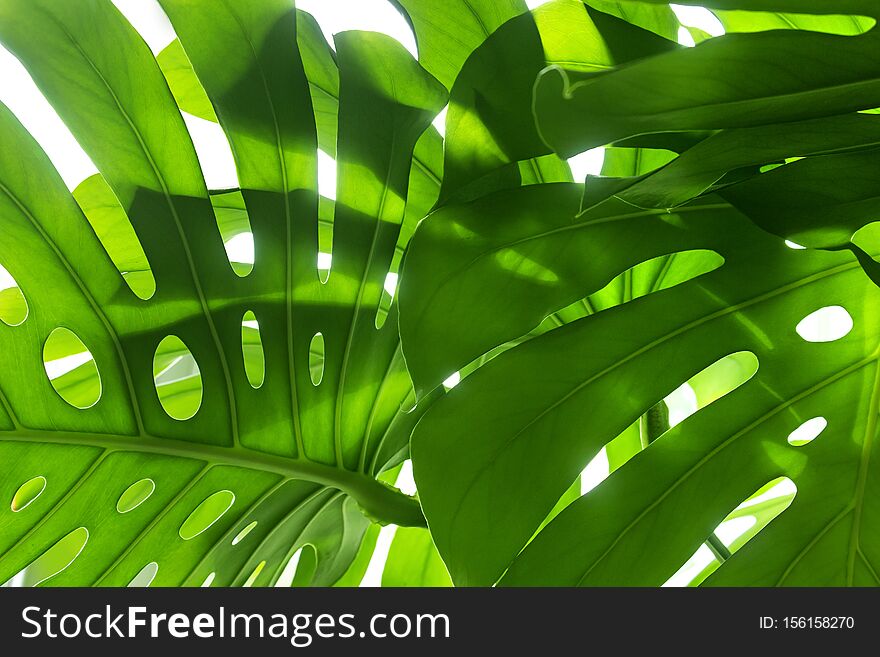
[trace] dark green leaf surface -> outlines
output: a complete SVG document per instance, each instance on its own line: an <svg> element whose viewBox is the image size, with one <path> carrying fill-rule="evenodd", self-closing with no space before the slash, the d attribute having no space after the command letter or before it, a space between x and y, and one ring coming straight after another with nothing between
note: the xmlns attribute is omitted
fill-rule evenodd
<svg viewBox="0 0 880 657"><path fill-rule="evenodd" d="M415 238L402 285L405 344L433 344L432 359L417 376L453 369L473 354L529 329L551 311L603 286L612 276L648 258L684 249L709 249L725 258L722 268L544 334L501 354L465 379L418 424L413 440L414 471L432 534L457 584L486 585L504 576L502 584L663 584L736 505L769 480L786 473L800 489L790 510L737 553L711 580L761 584L809 582L831 584L871 583L876 562L871 488L876 470L870 454L876 435L878 325L871 310L878 301L876 289L846 254L794 251L754 228L729 206L712 197L674 212L636 211L614 199L578 215L576 186L565 193L544 185L435 213ZM756 377L663 436L593 492L566 508L517 556L555 504L593 455L660 399L715 361L738 351L753 351L761 365ZM845 304L856 324L851 333L834 344L808 344L793 330L799 321L820 306ZM805 448L790 447L784 438L803 421L822 414L830 423L820 440ZM485 343L464 345L447 337L460 325L480 326ZM487 208L500 205L508 221L498 225ZM408 309L412 299L428 300L420 312ZM772 560L760 546L775 539ZM434 279L428 285L420 266L430 267ZM700 506L685 506L685 499L701 499ZM792 362L809 362L811 366L792 369ZM445 331L442 343L429 336ZM644 551L662 545L646 560ZM701 494L711 482L712 497ZM845 402L863 399L855 409Z"/></svg>
<svg viewBox="0 0 880 657"><path fill-rule="evenodd" d="M853 153L832 154L802 159L772 170L726 190L724 196L765 229L805 246L817 248L843 248L849 245L857 229L880 219L880 197L877 192L880 181L880 150L875 142L871 149ZM870 130L862 129L862 135L866 141L875 139ZM874 120L876 116L862 115L863 119Z"/></svg>

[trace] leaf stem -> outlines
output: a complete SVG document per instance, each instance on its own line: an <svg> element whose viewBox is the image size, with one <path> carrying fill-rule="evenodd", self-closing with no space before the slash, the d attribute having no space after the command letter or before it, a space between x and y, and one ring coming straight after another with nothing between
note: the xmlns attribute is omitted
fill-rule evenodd
<svg viewBox="0 0 880 657"><path fill-rule="evenodd" d="M713 531L709 536L705 543L713 553L717 560L722 563L731 557L731 552L718 536Z"/></svg>
<svg viewBox="0 0 880 657"><path fill-rule="evenodd" d="M642 450L646 448L664 433L670 429L669 410L664 400L661 400L640 417L639 426L639 434ZM704 542L721 564L731 557L731 553L729 549L713 531Z"/></svg>

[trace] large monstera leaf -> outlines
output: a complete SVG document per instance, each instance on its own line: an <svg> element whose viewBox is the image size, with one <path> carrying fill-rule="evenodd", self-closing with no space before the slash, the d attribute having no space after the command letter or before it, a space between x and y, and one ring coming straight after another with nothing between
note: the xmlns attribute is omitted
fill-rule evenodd
<svg viewBox="0 0 880 657"><path fill-rule="evenodd" d="M291 556L305 545L315 549L300 583L334 584L351 568L366 567L357 554L371 519L407 525L424 523L418 503L376 479L405 456L410 429L429 402L414 403L397 336L396 303L377 329L377 313L404 221L414 146L446 100L445 90L392 39L371 33L346 33L337 38L337 58L324 58L339 86L324 100L339 116L334 142L339 174L335 211L323 212L324 226L332 225L332 269L325 283L318 274L319 220L316 169L315 81L304 71L307 49L297 45L297 17L290 1L262 0L245 3L162 1L180 39L177 72L191 83L190 62L206 96L199 101L218 118L232 146L241 189L210 198L175 98L148 47L108 0L1 0L0 40L19 58L100 171L73 199L39 147L6 108L0 108L0 260L22 289L30 313L20 326L0 325L0 498L0 582L14 576L55 545L81 548L79 559L48 582L66 585L126 585L145 569L159 584L274 584ZM43 362L46 339L60 326L76 334L95 359L50 383ZM219 226L239 233L249 224L256 251L254 270L229 266ZM54 390L74 387L97 367L100 399L88 408L73 407ZM127 253L111 247L125 231L125 215L137 240ZM202 402L190 420L172 419L195 399ZM137 283L138 273L155 281L155 292ZM53 359L77 352L75 346L57 347ZM161 402L155 384L168 384ZM312 339L321 333L323 351Z"/></svg>
<svg viewBox="0 0 880 657"><path fill-rule="evenodd" d="M870 220L876 149L874 117L852 113L877 106L875 37L858 18L853 31L840 30L836 16L827 32L767 31L768 13L758 19L760 33L714 39L693 49L649 54L596 74L571 65L550 66L535 84L534 113L541 139L562 157L617 140L616 163L582 185L536 185L443 206L419 225L401 280L401 333L408 364L419 394L426 394L453 371L468 375L417 424L412 441L414 473L432 536L457 585L659 585L665 583L739 504L783 475L798 487L792 505L752 540L737 543L707 584L766 585L879 585L876 442L878 413L878 290L861 268L879 251L876 241L866 234L860 261L840 249L858 227ZM701 399L696 414L623 455L607 482L572 502L571 484L601 448L617 446L637 421L686 381L699 391L707 372L750 360L756 362ZM806 0L714 1L710 8L822 14L832 5ZM853 322L829 337L803 331L824 307ZM843 55L797 69L783 64L819 51L862 51L858 69ZM873 2L834 3L834 11L877 17ZM828 425L812 443L786 440L797 428L821 426ZM795 237L828 251L795 250L779 237ZM628 149L636 145L668 145L676 152ZM755 76L756 66L769 67L756 84L738 84Z"/></svg>
<svg viewBox="0 0 880 657"><path fill-rule="evenodd" d="M414 377L426 386L495 346L529 331L549 313L601 288L621 272L671 253L695 252L690 271L632 269L631 282L642 296L550 331L505 351L468 376L417 424L412 447L416 481L434 539L457 584L656 585L667 581L733 508L775 477L788 476L799 488L793 504L776 522L733 555L709 581L745 584L873 584L877 566L876 461L871 455L877 432L878 290L846 254L793 250L759 230L718 197L685 206L674 212L638 211L615 199L579 214L579 187L535 186L435 212L417 232L402 280L403 342L433 349L407 355ZM752 352L760 365L754 377L660 437L596 489L565 508L530 542L539 526L591 458L657 402L714 363L739 352ZM844 305L854 320L853 330L835 343L808 343L794 329L802 319L824 306ZM802 422L824 416L829 426L812 444L794 447L785 440ZM492 220L499 208L508 217L504 225ZM461 332L462 326L481 326L481 331Z"/></svg>

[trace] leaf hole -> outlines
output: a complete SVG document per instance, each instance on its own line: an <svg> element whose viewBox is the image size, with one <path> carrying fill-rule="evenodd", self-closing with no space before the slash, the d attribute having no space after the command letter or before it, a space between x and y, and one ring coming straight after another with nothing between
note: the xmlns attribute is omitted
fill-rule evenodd
<svg viewBox="0 0 880 657"><path fill-rule="evenodd" d="M443 381L442 384L447 391L453 388L459 384L461 380L461 373L458 371L454 372Z"/></svg>
<svg viewBox="0 0 880 657"><path fill-rule="evenodd" d="M216 576L216 572L211 572L205 579L199 587L203 588L211 587Z"/></svg>
<svg viewBox="0 0 880 657"><path fill-rule="evenodd" d="M222 490L212 494L204 500L191 513L181 526L178 533L183 540L191 540L204 532L217 522L231 508L235 501L235 494L228 490Z"/></svg>
<svg viewBox="0 0 880 657"><path fill-rule="evenodd" d="M828 424L824 417L819 416L806 421L789 434L787 440L790 445L798 447L808 444L814 440L824 431Z"/></svg>
<svg viewBox="0 0 880 657"><path fill-rule="evenodd" d="M252 587L265 567L266 563L265 559L256 566L242 586L246 588Z"/></svg>
<svg viewBox="0 0 880 657"><path fill-rule="evenodd" d="M144 478L132 484L122 493L117 502L116 509L121 514L129 513L141 505L152 495L156 487L155 482L149 478Z"/></svg>
<svg viewBox="0 0 880 657"><path fill-rule="evenodd" d="M20 512L33 503L44 491L47 485L47 481L44 476L40 475L28 480L20 486L14 495L11 504L11 510L14 512Z"/></svg>
<svg viewBox="0 0 880 657"><path fill-rule="evenodd" d="M69 329L61 327L54 329L45 342L43 350L43 363L48 378L52 386L61 398L73 407L84 410L92 407L101 399L102 385L97 365L91 353L78 336Z"/></svg>
<svg viewBox="0 0 880 657"><path fill-rule="evenodd" d="M322 283L326 283L329 279L330 272L332 264L332 257L331 253L319 251L317 255L317 269L319 274L319 278Z"/></svg>
<svg viewBox="0 0 880 657"><path fill-rule="evenodd" d="M551 315L545 322L553 322L556 317L561 318L568 322L584 317L592 312L596 312L682 284L719 269L724 263L724 258L716 252L708 249L694 249L655 257L640 263L619 274L600 290L586 298L577 301Z"/></svg>
<svg viewBox="0 0 880 657"><path fill-rule="evenodd" d="M227 190L218 192L211 192L210 199L229 263L237 276L246 278L252 271L255 264L255 244L248 212L243 195L239 190Z"/></svg>
<svg viewBox="0 0 880 657"><path fill-rule="evenodd" d="M18 326L24 323L28 316L29 312L29 308L23 293L15 280L9 272L0 264L0 321L11 327Z"/></svg>
<svg viewBox="0 0 880 657"><path fill-rule="evenodd" d="M817 343L836 341L846 336L852 329L854 324L851 315L841 306L827 306L814 311L802 319L796 326L796 331L805 341Z"/></svg>
<svg viewBox="0 0 880 657"><path fill-rule="evenodd" d="M797 492L797 487L791 479L783 476L772 480L760 488L748 497L724 518L707 540L675 574L663 586L697 586L722 565L727 555L719 555L719 546L730 554L734 554L766 527L777 517L790 506Z"/></svg>
<svg viewBox="0 0 880 657"><path fill-rule="evenodd" d="M127 586L129 588L145 588L150 586L158 573L159 567L157 562L150 562L143 567Z"/></svg>
<svg viewBox="0 0 880 657"><path fill-rule="evenodd" d="M263 385L265 378L265 358L261 335L260 326L253 311L247 311L244 315L242 321L242 348L245 371L251 387L258 389Z"/></svg>
<svg viewBox="0 0 880 657"><path fill-rule="evenodd" d="M79 527L63 537L30 564L6 582L3 586L18 587L34 587L59 574L71 565L81 553L89 539L89 531L84 527Z"/></svg>
<svg viewBox="0 0 880 657"><path fill-rule="evenodd" d="M725 356L698 373L665 398L669 413L669 427L674 427L693 414L736 389L751 379L759 368L759 361L753 352L743 351Z"/></svg>
<svg viewBox="0 0 880 657"><path fill-rule="evenodd" d="M239 187L238 174L232 150L227 136L221 123L195 115L181 109L181 115L194 147L203 177L208 190L225 190Z"/></svg>
<svg viewBox="0 0 880 657"><path fill-rule="evenodd" d="M395 271L389 271L383 284L383 290L381 295L376 317L375 325L377 329L381 329L384 325L396 295L399 279L399 274Z"/></svg>
<svg viewBox="0 0 880 657"><path fill-rule="evenodd" d="M126 212L112 189L101 174L95 174L87 178L74 189L73 195L109 257L130 289L139 298L147 301L156 293L156 282L151 266L136 232Z"/></svg>
<svg viewBox="0 0 880 657"><path fill-rule="evenodd" d="M317 156L318 186L318 191L320 195L328 199L336 201L337 195L337 164L336 160L323 150L317 149Z"/></svg>
<svg viewBox="0 0 880 657"><path fill-rule="evenodd" d="M191 352L180 338L172 335L163 339L158 346L154 358L153 366L154 382L160 403L167 414L175 420L184 421L193 418L200 408L203 397L203 384L199 367Z"/></svg>
<svg viewBox="0 0 880 657"><path fill-rule="evenodd" d="M238 544L248 536L258 524L258 521L255 520L250 523L241 530L232 540L231 545L235 546Z"/></svg>
<svg viewBox="0 0 880 657"><path fill-rule="evenodd" d="M288 561L275 584L275 587L306 587L311 585L317 566L317 552L313 545L306 544L295 551Z"/></svg>
<svg viewBox="0 0 880 657"><path fill-rule="evenodd" d="M324 374L325 352L325 343L323 333L317 332L310 342L309 351L309 370L311 381L314 386L318 386L321 382Z"/></svg>

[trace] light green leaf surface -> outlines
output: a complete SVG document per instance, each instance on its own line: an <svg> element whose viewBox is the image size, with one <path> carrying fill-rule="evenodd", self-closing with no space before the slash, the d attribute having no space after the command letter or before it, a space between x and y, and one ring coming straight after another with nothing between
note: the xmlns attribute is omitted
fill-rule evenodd
<svg viewBox="0 0 880 657"><path fill-rule="evenodd" d="M382 577L382 586L389 587L447 587L452 585L449 575L432 541L430 533L424 528L397 528L388 555Z"/></svg>
<svg viewBox="0 0 880 657"><path fill-rule="evenodd" d="M22 483L38 474L48 481L45 491L23 511L0 510L0 581L6 581L79 526L88 529L88 539L76 561L48 583L125 585L152 560L160 565L153 584L268 584L276 581L290 556L303 545L312 545L318 558L311 582L329 585L344 575L356 558L371 518L403 524L422 523L419 505L374 477L405 456L409 430L425 407L412 409L411 388L398 345L395 319L376 329L376 313L406 210L408 179L416 141L445 101L445 91L398 44L380 34L350 33L338 38L340 75L338 148L339 182L333 227L333 267L326 285L319 280L316 264L319 228L315 162L317 139L310 90L297 49L296 15L288 2L210 3L162 2L233 147L242 195L211 201L179 109L151 52L109 1L95 0L65 2L4 0L0 5L0 41L18 56L102 174L83 185L108 185L102 193L83 186L77 192L89 222L41 151L9 111L0 107L0 212L4 233L0 256L27 298L31 314L21 327L0 326L0 448L4 469L0 497L9 500ZM58 326L70 327L93 355L102 383L101 401L86 411L67 405L49 384L40 358L45 337ZM163 411L152 376L155 347L168 335L179 336L196 362L204 389L200 408L192 420L176 421ZM199 535L185 541L177 531L200 504L217 491L230 491L233 504ZM248 227L253 231L257 261L250 275L239 277L228 261L221 237ZM244 361L255 336L241 340L244 312L255 313L265 354L265 382L255 390L248 378ZM157 288L148 302L135 297L119 273L143 266L145 256ZM116 502L131 484L148 477L156 491L136 509L120 515ZM323 379L318 387L311 382L309 345L318 331L327 341ZM144 256L119 236L127 216ZM103 209L93 204L101 193L114 195L120 207ZM158 371L169 370L182 354L161 352ZM191 371L172 386L192 387L196 375ZM256 520L256 525L238 545L231 540Z"/></svg>

